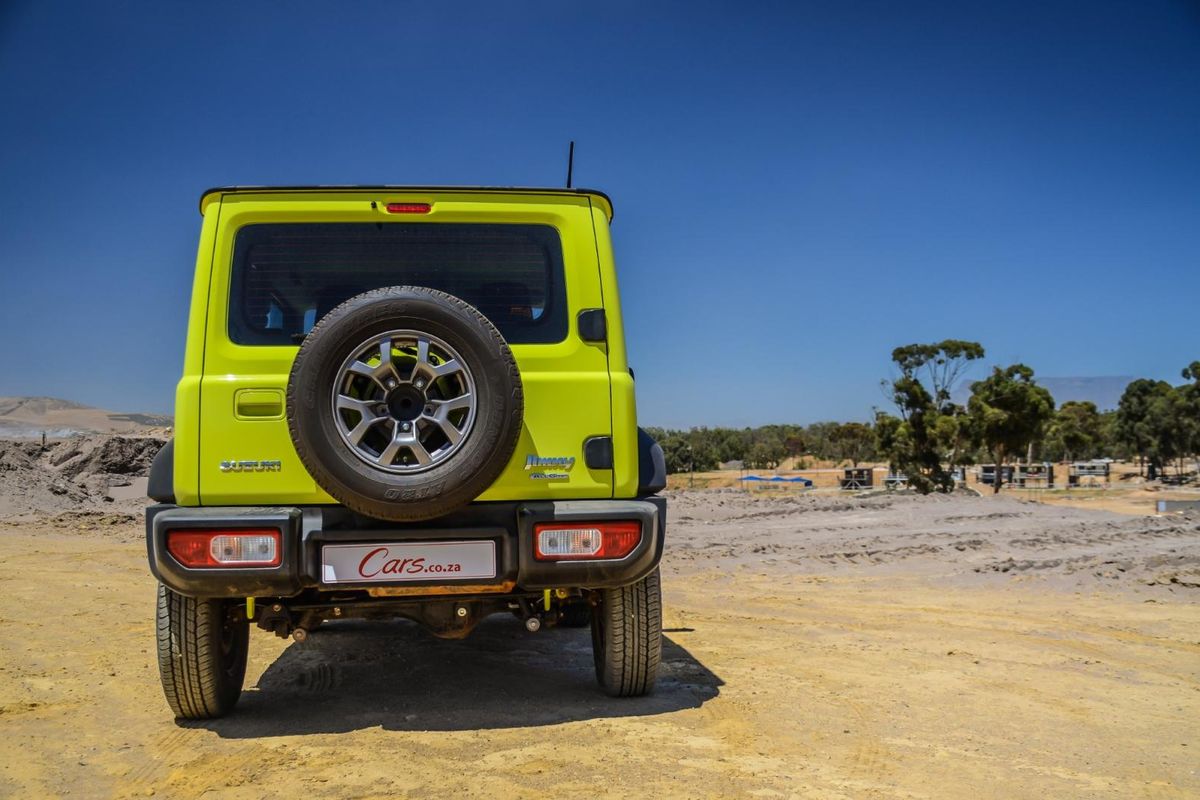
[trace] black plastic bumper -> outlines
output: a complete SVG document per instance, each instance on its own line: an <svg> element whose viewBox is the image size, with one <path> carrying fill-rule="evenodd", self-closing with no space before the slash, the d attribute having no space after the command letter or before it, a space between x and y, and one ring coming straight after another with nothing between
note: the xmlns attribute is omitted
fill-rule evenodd
<svg viewBox="0 0 1200 800"><path fill-rule="evenodd" d="M552 588L603 588L630 584L650 573L659 564L664 546L666 499L655 496L628 500L582 500L515 503L476 503L443 518L415 524L387 523L364 518L337 506L277 507L182 507L166 504L150 506L146 513L148 559L153 573L164 585L181 594L199 597L292 597L307 589L346 591L398 584L386 582L367 584L326 584L321 581L321 546L332 543L351 543L466 540L489 539L496 543L497 575L494 579L468 581L474 586L500 587L515 583L514 593ZM274 528L282 533L282 560L280 566L267 568L186 568L166 550L166 534L173 529L231 529ZM621 560L543 562L534 559L533 529L538 522L637 520L642 523L643 536L636 550ZM405 581L403 586L450 586L455 582L441 579L417 582Z"/></svg>

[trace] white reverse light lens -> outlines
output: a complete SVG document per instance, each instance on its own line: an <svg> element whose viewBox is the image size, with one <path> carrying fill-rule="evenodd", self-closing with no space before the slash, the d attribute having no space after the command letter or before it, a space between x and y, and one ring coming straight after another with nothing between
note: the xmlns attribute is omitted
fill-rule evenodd
<svg viewBox="0 0 1200 800"><path fill-rule="evenodd" d="M539 554L546 557L585 556L596 554L602 547L602 532L597 528L588 528L558 529L550 528L539 531L537 547Z"/></svg>
<svg viewBox="0 0 1200 800"><path fill-rule="evenodd" d="M274 563L276 559L276 537L264 535L218 535L211 540L210 551L212 559L222 564L251 564Z"/></svg>

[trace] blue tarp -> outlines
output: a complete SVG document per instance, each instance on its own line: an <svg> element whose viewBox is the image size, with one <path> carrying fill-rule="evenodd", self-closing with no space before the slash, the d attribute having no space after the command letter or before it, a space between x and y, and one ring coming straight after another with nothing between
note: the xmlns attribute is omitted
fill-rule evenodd
<svg viewBox="0 0 1200 800"><path fill-rule="evenodd" d="M797 476L793 477L774 476L770 477L766 477L754 475L750 475L742 478L743 481L767 482L784 483L798 483L810 488L813 485L810 479Z"/></svg>

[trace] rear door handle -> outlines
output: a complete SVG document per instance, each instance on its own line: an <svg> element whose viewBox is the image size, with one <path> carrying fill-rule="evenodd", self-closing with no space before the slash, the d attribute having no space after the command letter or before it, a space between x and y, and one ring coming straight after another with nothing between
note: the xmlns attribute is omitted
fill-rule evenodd
<svg viewBox="0 0 1200 800"><path fill-rule="evenodd" d="M284 401L282 389L240 389L235 394L235 416L240 419L260 420L271 419L279 419L283 417Z"/></svg>

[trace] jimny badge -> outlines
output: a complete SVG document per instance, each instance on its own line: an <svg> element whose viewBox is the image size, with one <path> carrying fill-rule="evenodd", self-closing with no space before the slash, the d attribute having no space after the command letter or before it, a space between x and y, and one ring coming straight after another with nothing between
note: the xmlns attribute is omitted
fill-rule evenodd
<svg viewBox="0 0 1200 800"><path fill-rule="evenodd" d="M526 457L525 470L530 472L530 480L565 480L570 478L568 473L574 465L576 460L573 456L561 457L542 457L530 454Z"/></svg>

